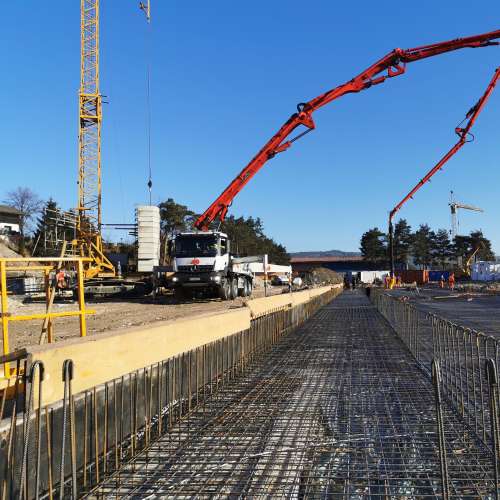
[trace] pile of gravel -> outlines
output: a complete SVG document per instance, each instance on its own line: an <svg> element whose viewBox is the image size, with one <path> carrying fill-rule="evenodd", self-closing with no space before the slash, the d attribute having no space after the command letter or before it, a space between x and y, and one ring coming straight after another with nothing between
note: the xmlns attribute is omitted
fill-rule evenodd
<svg viewBox="0 0 500 500"><path fill-rule="evenodd" d="M310 270L306 272L301 276L303 280L306 285L314 285L312 286L335 284L339 284L343 283L343 276L334 271L323 267L318 267Z"/></svg>

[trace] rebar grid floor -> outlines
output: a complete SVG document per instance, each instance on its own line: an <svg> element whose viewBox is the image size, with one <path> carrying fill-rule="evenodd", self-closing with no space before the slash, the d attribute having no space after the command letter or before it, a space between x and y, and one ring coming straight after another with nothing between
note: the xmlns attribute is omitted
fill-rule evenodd
<svg viewBox="0 0 500 500"><path fill-rule="evenodd" d="M431 384L382 317L360 292L346 292L318 312L302 326L285 337L266 354L259 357L246 373L230 382L166 434L90 494L92 498L245 498L441 498L441 484L433 389ZM444 408L444 418L451 495L456 498L492 498L493 482L492 458L475 437L452 412Z"/></svg>

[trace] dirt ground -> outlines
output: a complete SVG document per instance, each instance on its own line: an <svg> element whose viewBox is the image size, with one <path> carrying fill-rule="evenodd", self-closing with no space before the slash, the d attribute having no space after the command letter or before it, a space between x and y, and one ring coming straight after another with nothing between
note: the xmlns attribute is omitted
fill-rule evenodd
<svg viewBox="0 0 500 500"><path fill-rule="evenodd" d="M222 301L218 299L196 300L184 303L177 303L171 295L165 295L157 298L156 302L150 297L134 299L102 299L98 301L87 301L87 309L95 310L95 314L87 315L87 335L93 335L118 329L155 323L155 322L175 319L243 307L245 298L240 298L230 301ZM42 320L9 322L9 347L11 351L31 345L38 344L42 325ZM77 316L56 318L54 322L55 341L79 337L79 321ZM40 313L45 312L44 300L25 302L21 296L8 296L9 312L16 315ZM77 303L62 300L54 303L53 312L63 312L77 309ZM282 287L268 287L268 295L282 293ZM263 297L264 289L255 289L252 298Z"/></svg>

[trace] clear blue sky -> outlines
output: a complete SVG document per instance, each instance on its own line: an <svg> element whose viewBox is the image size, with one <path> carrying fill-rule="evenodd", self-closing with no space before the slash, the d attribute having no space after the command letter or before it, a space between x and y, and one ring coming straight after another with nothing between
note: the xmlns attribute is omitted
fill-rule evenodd
<svg viewBox="0 0 500 500"><path fill-rule="evenodd" d="M356 2L254 0L250 2L152 0L153 18L152 74L154 203L171 197L201 213L295 109L295 105L351 78L396 46L406 48L500 28L500 1L473 2L460 0L427 0L410 4L398 1ZM237 198L229 213L260 216L268 233L292 251L330 249L358 250L360 233L373 226L385 227L388 211L455 141L454 128L483 91L500 59L500 47L464 50L408 65L407 74L356 95L343 97L315 114L317 129L266 165ZM66 209L76 204L77 147L77 95L79 83L79 0L55 0L49 3L30 0L3 5L0 39L2 110L0 198L18 185L30 186L44 198L52 196ZM104 222L131 222L135 205L147 202L146 93L146 23L134 0L101 0L101 91L106 97L103 126L103 188ZM485 214L465 213L460 217L463 232L481 227L500 253L498 190L500 185L499 140L500 88L496 90L474 129L477 141L466 146L400 213L414 226L425 221L435 228L451 226L447 202L452 188L459 200L484 207Z"/></svg>

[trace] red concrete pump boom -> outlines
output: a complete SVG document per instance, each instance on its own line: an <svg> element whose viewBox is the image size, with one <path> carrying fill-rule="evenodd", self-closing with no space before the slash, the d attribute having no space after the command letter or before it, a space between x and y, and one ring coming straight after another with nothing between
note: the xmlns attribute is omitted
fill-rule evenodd
<svg viewBox="0 0 500 500"><path fill-rule="evenodd" d="M484 93L474 106L468 111L463 121L454 129L459 138L455 145L443 156L411 190L391 211L389 215L389 235L391 270L391 276L394 272L393 226L392 221L396 214L409 199L412 199L416 192L438 172L442 169L447 162L468 142L472 141L473 137L470 131L480 113L484 107L500 78L500 67L497 68ZM468 120L465 127L460 127L466 119Z"/></svg>
<svg viewBox="0 0 500 500"><path fill-rule="evenodd" d="M234 198L267 161L287 149L298 139L315 128L312 116L314 111L346 94L359 92L370 87L384 82L387 78L391 78L405 73L407 63L423 59L463 48L474 48L500 44L491 40L500 38L500 29L489 33L408 49L395 49L351 80L305 103L297 104L297 111L285 123L201 216L195 221L195 227L202 230L208 230L210 224L218 218L222 222ZM286 140L295 129L301 125L306 127L305 131L290 139Z"/></svg>

